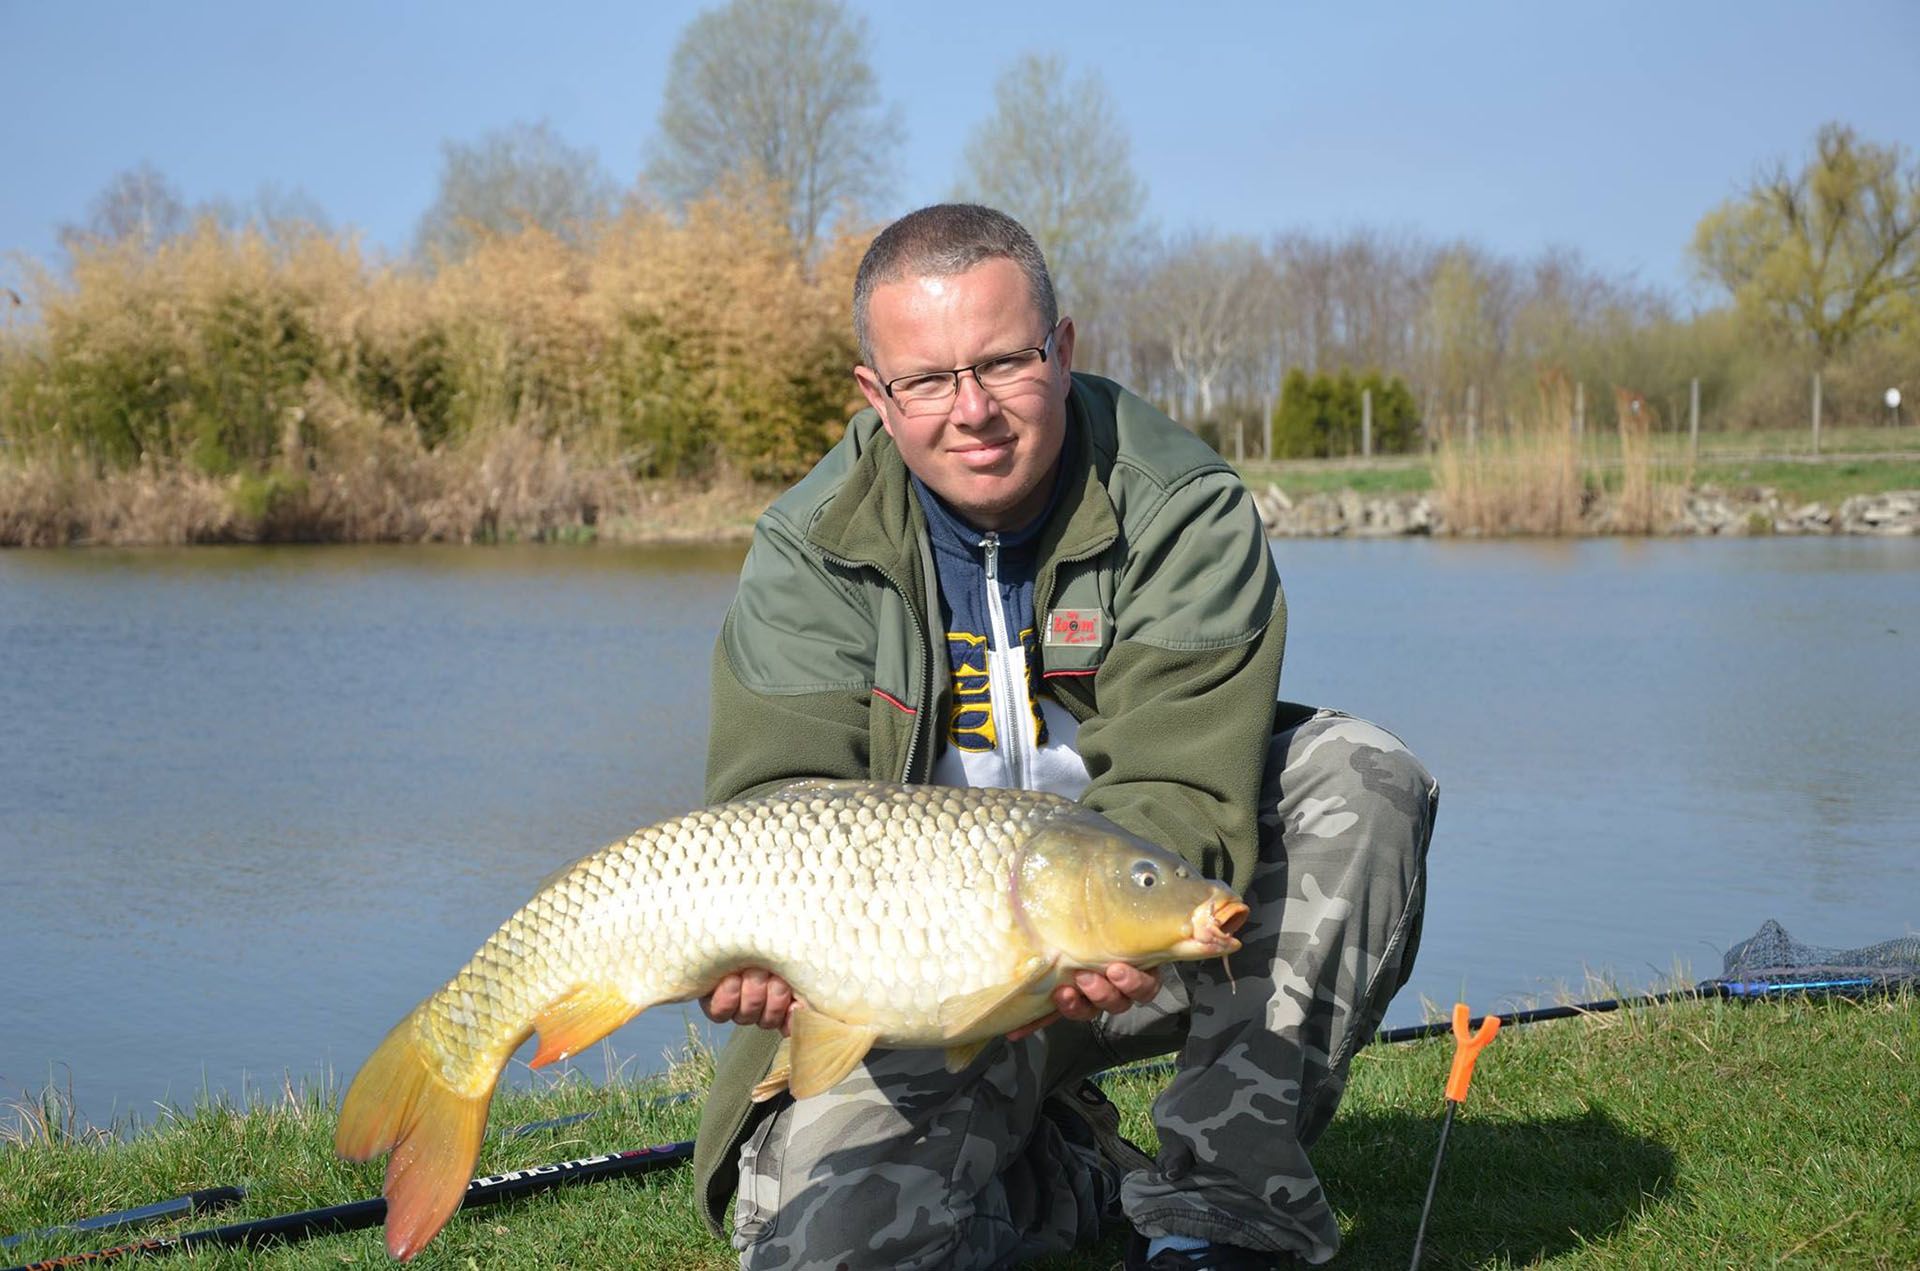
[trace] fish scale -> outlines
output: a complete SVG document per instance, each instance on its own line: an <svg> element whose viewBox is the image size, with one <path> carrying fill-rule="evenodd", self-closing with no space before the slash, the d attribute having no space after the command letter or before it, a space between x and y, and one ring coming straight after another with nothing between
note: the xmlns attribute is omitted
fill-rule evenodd
<svg viewBox="0 0 1920 1271"><path fill-rule="evenodd" d="M956 1069L994 1037L1048 1012L1048 992L1076 969L1125 960L1139 966L1230 952L1245 908L1228 888L1195 876L1186 864L1063 797L1025 791L809 781L758 798L696 811L638 831L558 874L489 938L464 968L396 1027L363 1066L343 1102L335 1146L351 1160L391 1151L386 1182L389 1251L406 1258L430 1239L456 1207L477 1150L494 1084L513 1051L536 1030L542 1039L534 1067L582 1050L647 1006L701 996L729 972L760 966L786 979L806 1007L793 1014L790 1072L766 1081L804 1098L838 1082L874 1046L942 1046Z"/></svg>

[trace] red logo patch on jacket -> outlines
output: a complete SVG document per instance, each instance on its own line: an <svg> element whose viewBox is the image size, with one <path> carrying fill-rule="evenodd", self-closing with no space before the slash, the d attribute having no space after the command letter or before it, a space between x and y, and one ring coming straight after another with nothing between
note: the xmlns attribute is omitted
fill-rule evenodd
<svg viewBox="0 0 1920 1271"><path fill-rule="evenodd" d="M1049 612L1045 642L1049 645L1098 645L1101 640L1101 613L1096 610L1056 609Z"/></svg>

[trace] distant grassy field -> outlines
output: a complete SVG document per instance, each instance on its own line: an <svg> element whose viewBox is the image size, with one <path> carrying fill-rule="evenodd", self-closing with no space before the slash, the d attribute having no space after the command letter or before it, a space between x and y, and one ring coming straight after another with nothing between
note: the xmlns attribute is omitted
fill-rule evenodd
<svg viewBox="0 0 1920 1271"><path fill-rule="evenodd" d="M1833 506L1853 495L1920 488L1920 426L1898 428L1853 428L1824 430L1820 454L1811 453L1809 430L1702 433L1697 455L1689 465L1688 440L1684 433L1660 432L1649 437L1653 461L1665 480L1688 478L1696 486L1709 483L1727 489L1771 486L1789 503L1819 502ZM1430 492L1436 485L1433 463L1427 456L1389 456L1370 459L1248 461L1240 465L1243 476L1255 490L1272 483L1294 498L1351 489L1365 496ZM1616 438L1589 435L1581 446L1581 463L1605 484L1620 457Z"/></svg>
<svg viewBox="0 0 1920 1271"><path fill-rule="evenodd" d="M1481 1059L1469 1103L1455 1126L1427 1240L1428 1266L1683 1267L1915 1267L1920 1257L1920 1004L1913 996L1872 1002L1692 1003L1506 1030ZM228 1182L248 1185L248 1200L216 1221L237 1221L377 1194L379 1168L341 1164L330 1152L332 1117L326 1094L309 1092L245 1113L219 1105L170 1116L129 1143L93 1142L62 1130L57 1102L0 1145L0 1231L18 1232ZM1451 1043L1437 1040L1365 1050L1355 1062L1348 1099L1314 1156L1346 1234L1341 1269L1405 1266L1434 1152ZM565 1266L730 1267L734 1258L696 1219L685 1168L646 1179L585 1185L456 1217L413 1265L422 1267ZM591 1120L518 1138L490 1137L479 1166L489 1173L690 1137L697 1117L692 1104L656 1106L659 1084L571 1082L541 1093L505 1095L493 1111L496 1128L591 1111ZM367 1230L261 1251L174 1256L172 1264L199 1268L380 1266L387 1263L377 1233ZM1148 1108L1160 1080L1134 1077L1111 1083L1133 1138L1152 1147ZM35 1240L7 1252L29 1260L112 1245L131 1236L111 1233ZM1103 1271L1118 1259L1118 1233L1097 1249L1046 1264L1054 1271ZM678 1075L683 1086L703 1080L698 1062Z"/></svg>

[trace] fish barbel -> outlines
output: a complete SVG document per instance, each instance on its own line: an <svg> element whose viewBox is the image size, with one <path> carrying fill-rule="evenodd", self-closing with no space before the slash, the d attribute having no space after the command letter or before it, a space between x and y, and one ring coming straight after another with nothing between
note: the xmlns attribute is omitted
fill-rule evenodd
<svg viewBox="0 0 1920 1271"><path fill-rule="evenodd" d="M729 972L756 965L784 977L805 1006L791 1015L787 1083L797 1099L825 1091L849 1073L873 1047L940 1047L956 1072L994 1038L1051 1012L1050 991L1076 970L1123 962L1143 967L1231 953L1247 909L1232 891L1071 800L1027 791L812 781L661 822L588 856L553 879L491 936L462 970L395 1027L358 1072L342 1104L335 1148L349 1160L367 1160L386 1150L387 1249L402 1260L417 1252L458 1209L479 1148L495 1083L515 1049L537 1031L536 1068L581 1051L650 1006L700 997Z"/></svg>

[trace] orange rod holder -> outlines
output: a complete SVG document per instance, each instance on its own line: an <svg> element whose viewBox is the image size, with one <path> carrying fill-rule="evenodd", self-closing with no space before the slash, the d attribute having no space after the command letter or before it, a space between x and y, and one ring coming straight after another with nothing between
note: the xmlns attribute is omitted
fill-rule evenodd
<svg viewBox="0 0 1920 1271"><path fill-rule="evenodd" d="M1421 1261L1426 1230L1436 1192L1449 1133L1457 1109L1467 1096L1473 1069L1479 1054L1491 1041L1499 1029L1501 1021L1497 1016L1485 1016L1476 1032L1470 1030L1470 1014L1466 1003L1455 1003L1452 1016L1452 1030L1455 1041L1455 1049L1445 1089L1446 1108L1436 1149L1435 1160L1417 1230L1410 1263L1410 1271L1417 1271Z"/></svg>
<svg viewBox="0 0 1920 1271"><path fill-rule="evenodd" d="M1469 1032L1469 1011L1466 1003L1456 1003L1453 1009L1452 1030L1455 1041L1455 1051L1445 1090L1445 1098L1456 1103L1466 1100L1475 1063L1479 1054L1493 1038L1502 1023L1499 1017L1490 1015L1483 1019L1477 1032Z"/></svg>

